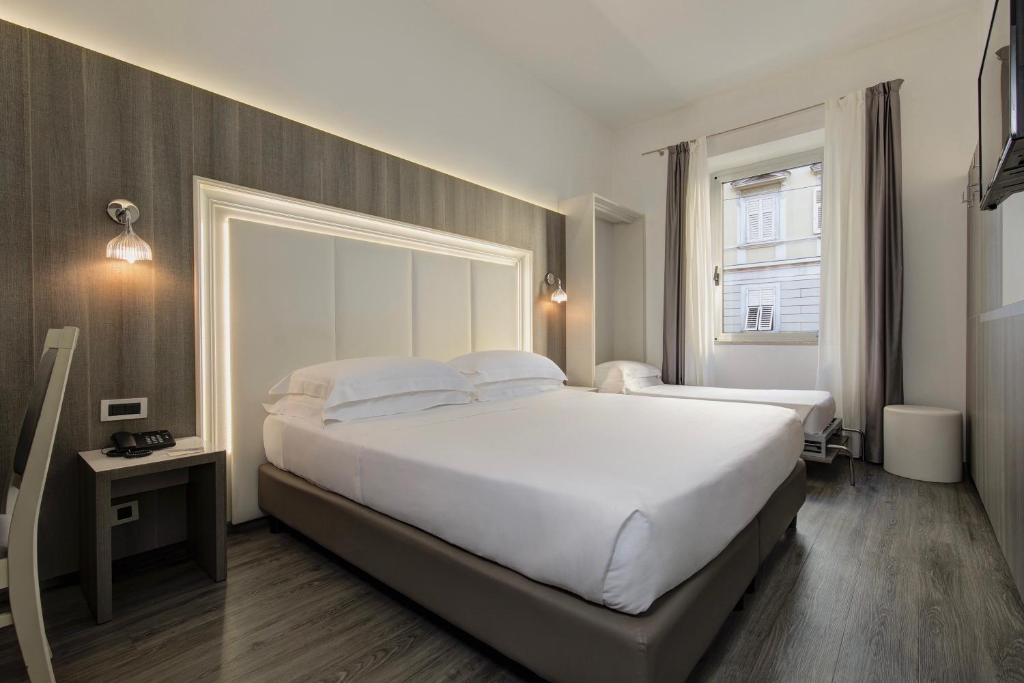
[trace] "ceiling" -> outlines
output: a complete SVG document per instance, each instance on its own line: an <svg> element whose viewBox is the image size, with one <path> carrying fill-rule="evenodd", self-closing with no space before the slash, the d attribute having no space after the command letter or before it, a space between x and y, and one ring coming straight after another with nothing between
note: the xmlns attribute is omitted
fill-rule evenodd
<svg viewBox="0 0 1024 683"><path fill-rule="evenodd" d="M828 55L851 51L895 36L974 7L973 0L585 0L429 0L436 9L486 47L497 51L606 124L617 127L659 115L699 98Z"/></svg>

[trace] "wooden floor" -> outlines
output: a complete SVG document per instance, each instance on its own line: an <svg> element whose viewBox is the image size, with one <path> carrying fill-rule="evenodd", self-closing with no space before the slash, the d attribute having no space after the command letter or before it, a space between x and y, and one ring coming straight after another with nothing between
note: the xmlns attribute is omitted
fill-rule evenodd
<svg viewBox="0 0 1024 683"><path fill-rule="evenodd" d="M860 480L854 489L846 485L844 465L811 466L809 499L800 513L798 532L786 538L767 561L757 592L748 598L745 611L733 613L691 679L701 681L977 681L1024 680L1024 612L975 491L970 485L930 485L893 477L876 467L858 467ZM229 579L217 586L186 561L129 573L114 584L114 621L98 627L92 623L77 586L49 590L43 597L58 681L482 681L531 680L529 673L363 576L301 538L288 533L271 535L263 525L229 536ZM0 680L25 680L12 629L0 631Z"/></svg>

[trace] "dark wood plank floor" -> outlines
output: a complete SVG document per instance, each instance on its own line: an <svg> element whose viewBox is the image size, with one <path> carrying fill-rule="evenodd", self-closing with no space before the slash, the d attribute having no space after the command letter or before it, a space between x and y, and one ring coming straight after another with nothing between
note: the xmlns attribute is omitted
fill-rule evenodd
<svg viewBox="0 0 1024 683"><path fill-rule="evenodd" d="M746 609L731 616L691 679L699 681L975 681L1024 680L1024 610L973 487L969 485L931 485L893 477L877 467L858 467L860 481L855 489L846 485L844 463L811 467L809 499L800 514L798 531L784 540L766 563L757 592L747 599ZM218 586L188 562L174 562L126 572L114 584L114 621L94 626L76 585L50 590L43 596L57 679L61 681L482 681L531 680L529 673L293 534L271 534L262 524L229 536L229 579ZM24 672L11 628L0 633L0 680L24 680Z"/></svg>

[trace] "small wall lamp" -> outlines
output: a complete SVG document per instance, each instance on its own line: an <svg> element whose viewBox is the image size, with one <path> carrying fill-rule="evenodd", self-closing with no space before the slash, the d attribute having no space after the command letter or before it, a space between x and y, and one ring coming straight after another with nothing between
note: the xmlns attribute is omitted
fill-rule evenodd
<svg viewBox="0 0 1024 683"><path fill-rule="evenodd" d="M545 281L549 286L556 287L555 291L551 295L551 301L555 303L565 303L568 298L567 294L563 288L561 279L556 276L551 272L548 272L545 277Z"/></svg>
<svg viewBox="0 0 1024 683"><path fill-rule="evenodd" d="M106 249L107 258L119 259L132 263L142 260L147 261L152 261L152 251L150 245L135 233L132 226L140 218L140 211L134 203L125 199L115 199L108 204L107 212L111 219L124 227L121 233L108 242Z"/></svg>

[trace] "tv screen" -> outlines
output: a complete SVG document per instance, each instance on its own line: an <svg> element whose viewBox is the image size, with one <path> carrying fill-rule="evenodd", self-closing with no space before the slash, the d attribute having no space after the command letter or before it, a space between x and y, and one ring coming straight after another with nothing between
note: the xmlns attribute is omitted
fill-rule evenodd
<svg viewBox="0 0 1024 683"><path fill-rule="evenodd" d="M983 194L992 181L1005 144L1010 134L1009 101L1009 75L1010 5L1013 0L997 0L979 77L980 151L980 176Z"/></svg>
<svg viewBox="0 0 1024 683"><path fill-rule="evenodd" d="M1006 197L1024 188L1024 125L1022 125L1020 97L1024 91L1024 60L1020 59L1024 43L1020 18L1024 18L1024 0L996 0L978 81L979 140L978 144L979 190L984 210L994 208Z"/></svg>

